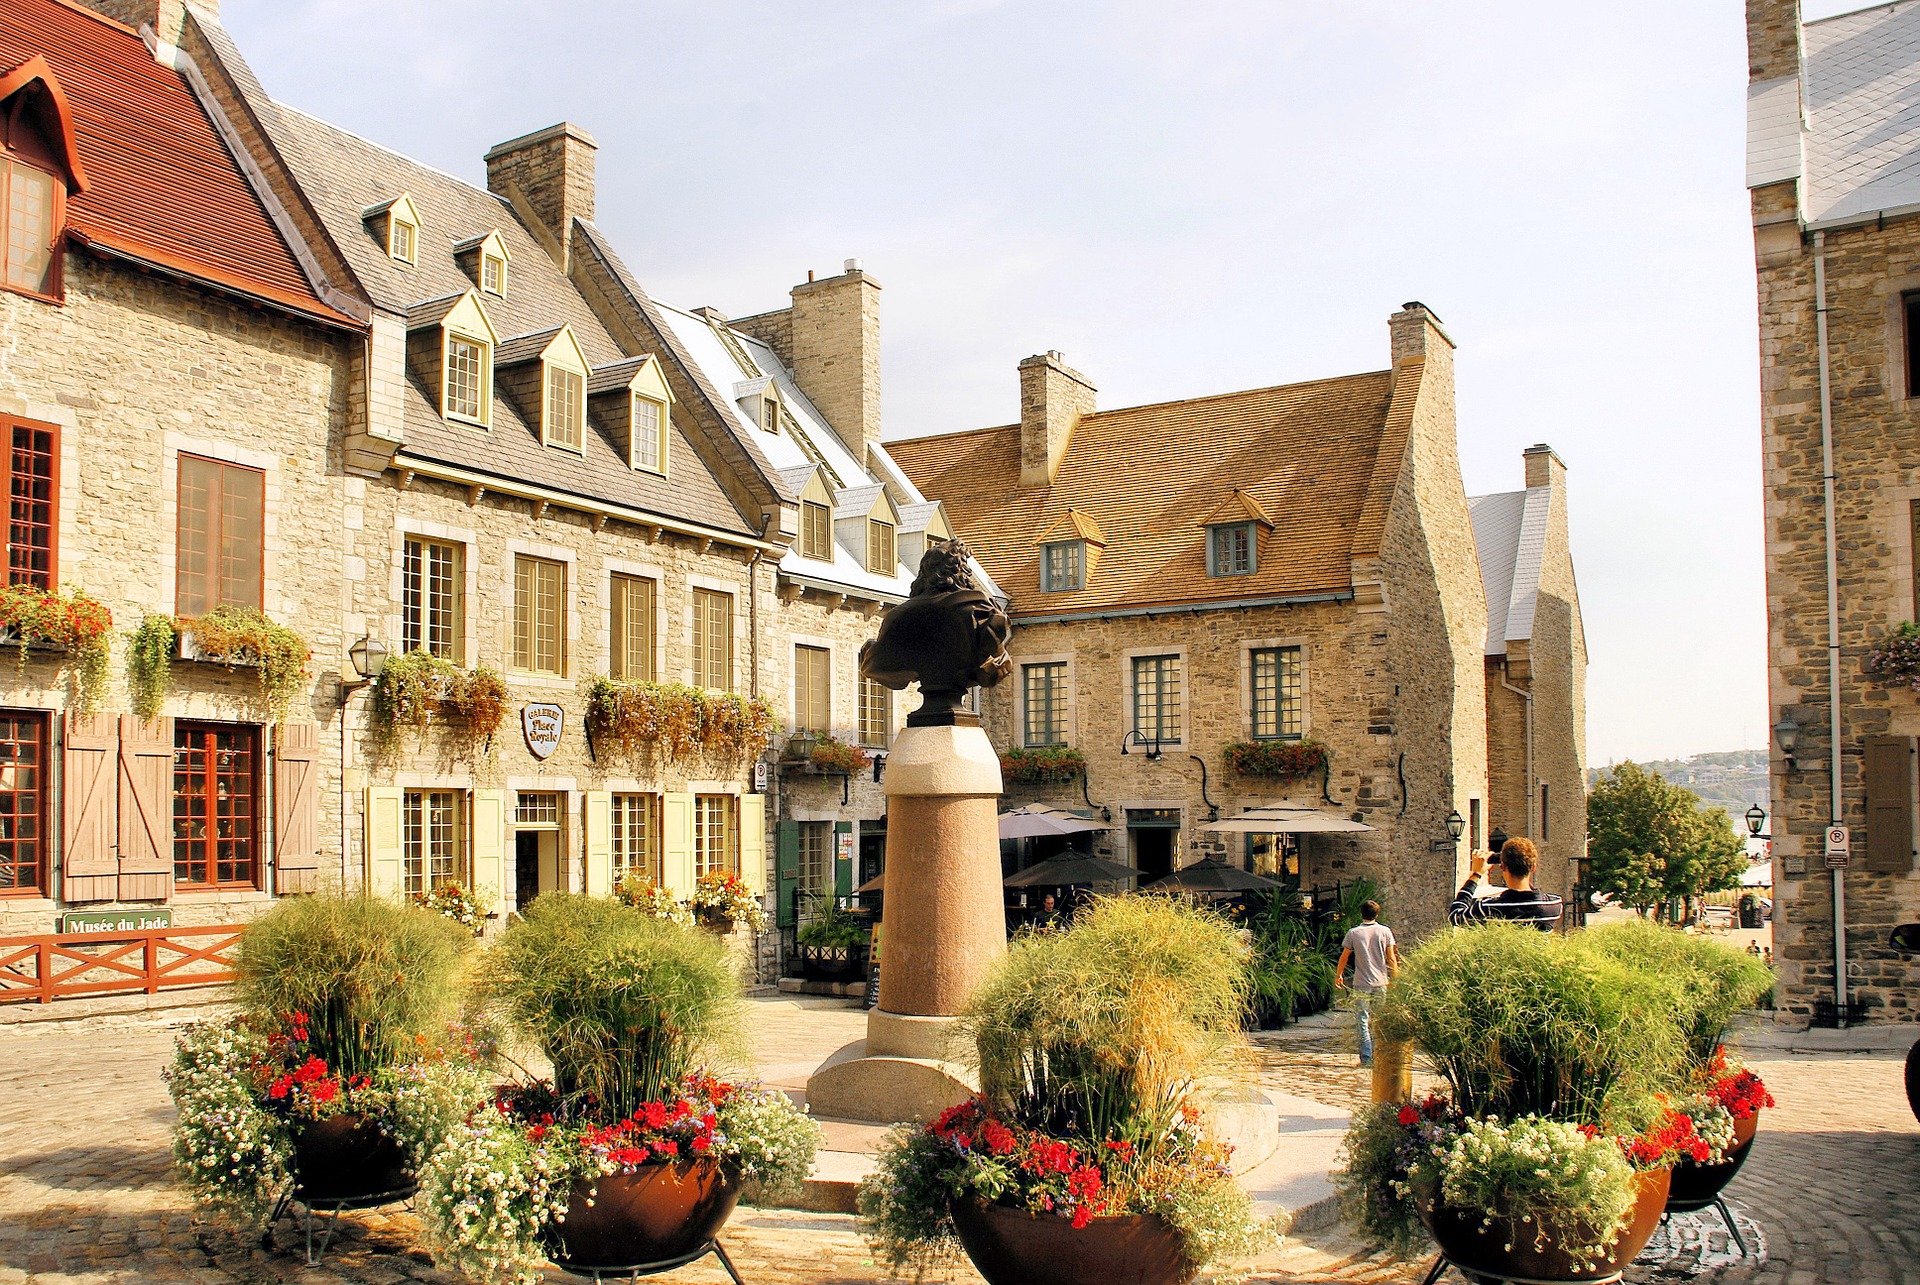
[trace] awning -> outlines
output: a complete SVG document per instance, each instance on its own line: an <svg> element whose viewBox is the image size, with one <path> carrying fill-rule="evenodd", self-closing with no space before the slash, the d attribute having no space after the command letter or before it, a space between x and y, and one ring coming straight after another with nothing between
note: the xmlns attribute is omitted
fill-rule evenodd
<svg viewBox="0 0 1920 1285"><path fill-rule="evenodd" d="M998 821L998 833L1001 840L1068 835L1104 830L1110 828L1101 823L1085 819L1063 810L1039 804L1033 804L1000 814Z"/></svg>
<svg viewBox="0 0 1920 1285"><path fill-rule="evenodd" d="M1771 887L1773 882L1772 861L1765 861L1751 866L1743 872L1740 881L1741 887Z"/></svg>
<svg viewBox="0 0 1920 1285"><path fill-rule="evenodd" d="M1227 833L1352 833L1373 831L1374 827L1347 818L1336 813L1303 807L1274 806L1250 808L1235 816L1199 826L1203 830Z"/></svg>

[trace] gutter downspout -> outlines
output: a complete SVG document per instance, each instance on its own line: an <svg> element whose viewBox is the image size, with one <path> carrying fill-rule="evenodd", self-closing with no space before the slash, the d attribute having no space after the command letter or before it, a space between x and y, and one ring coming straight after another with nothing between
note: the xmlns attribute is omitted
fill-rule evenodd
<svg viewBox="0 0 1920 1285"><path fill-rule="evenodd" d="M1500 685L1521 698L1525 704L1525 770L1527 810L1527 833L1531 837L1540 833L1535 823L1536 790L1534 764L1534 699L1530 690L1520 688L1512 684L1507 677L1507 663L1503 658Z"/></svg>
<svg viewBox="0 0 1920 1285"><path fill-rule="evenodd" d="M1824 246L1825 231L1814 232L1814 276L1822 451L1824 523L1826 550L1827 642L1828 662L1830 766L1830 825L1841 825L1843 798L1840 692L1840 651L1836 517L1836 474L1834 458ZM1844 868L1831 869L1836 1020L1843 1026L1848 993Z"/></svg>

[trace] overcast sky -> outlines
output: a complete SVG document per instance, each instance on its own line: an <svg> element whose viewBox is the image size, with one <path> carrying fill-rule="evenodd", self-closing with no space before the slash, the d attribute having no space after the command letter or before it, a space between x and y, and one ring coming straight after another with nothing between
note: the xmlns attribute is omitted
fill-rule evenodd
<svg viewBox="0 0 1920 1285"><path fill-rule="evenodd" d="M1459 433L1468 493L1519 488L1523 447L1547 441L1569 464L1575 551L1589 645L1589 758L1595 763L1764 745L1767 725L1754 279L1743 167L1745 52L1741 6L1729 3L1114 3L597 1L224 0L223 18L271 94L475 183L491 143L567 118L598 139L598 222L657 298L743 315L783 305L787 287L856 255L882 285L886 435L898 438L1016 419L1018 358L1060 348L1110 407L1378 369L1388 364L1386 317L1406 299L1431 305L1458 343Z"/></svg>

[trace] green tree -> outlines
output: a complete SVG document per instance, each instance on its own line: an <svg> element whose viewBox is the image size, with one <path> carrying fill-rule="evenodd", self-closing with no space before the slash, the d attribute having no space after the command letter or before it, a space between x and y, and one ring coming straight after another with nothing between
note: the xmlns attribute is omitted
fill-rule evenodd
<svg viewBox="0 0 1920 1285"><path fill-rule="evenodd" d="M1602 774L1589 794L1589 882L1642 913L1678 902L1690 907L1692 900L1709 892L1737 887L1746 865L1745 845L1724 808L1702 809L1697 795L1628 760Z"/></svg>

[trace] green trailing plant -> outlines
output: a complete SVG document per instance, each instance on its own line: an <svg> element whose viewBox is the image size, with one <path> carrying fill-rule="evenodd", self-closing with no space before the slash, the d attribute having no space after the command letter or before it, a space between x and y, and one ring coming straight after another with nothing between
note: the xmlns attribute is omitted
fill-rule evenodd
<svg viewBox="0 0 1920 1285"><path fill-rule="evenodd" d="M1617 961L1665 983L1686 1035L1689 1070L1698 1074L1713 1065L1735 1016L1755 1006L1776 982L1771 968L1757 958L1711 939L1650 921L1637 919L1593 927L1573 936L1572 940L1605 958Z"/></svg>
<svg viewBox="0 0 1920 1285"><path fill-rule="evenodd" d="M600 676L588 688L586 729L598 748L637 761L663 760L673 762L704 761L733 766L748 762L765 753L779 727L769 701L683 685L618 680Z"/></svg>
<svg viewBox="0 0 1920 1285"><path fill-rule="evenodd" d="M799 929L796 939L798 945L817 949L838 948L854 948L867 945L871 930L867 920L834 904Z"/></svg>
<svg viewBox="0 0 1920 1285"><path fill-rule="evenodd" d="M170 668L174 653L176 633L173 619L163 614L147 615L130 634L126 666L132 711L140 719L152 719L159 714L170 685Z"/></svg>
<svg viewBox="0 0 1920 1285"><path fill-rule="evenodd" d="M372 711L375 728L386 737L406 731L420 737L437 721L456 720L465 739L478 744L490 741L505 720L510 696L504 680L496 670L483 666L468 671L421 648L389 660L372 684Z"/></svg>
<svg viewBox="0 0 1920 1285"><path fill-rule="evenodd" d="M1028 785L1064 784L1077 779L1085 772L1086 761L1082 752L1070 746L1015 747L1001 752L999 757L1003 779L1007 784Z"/></svg>
<svg viewBox="0 0 1920 1285"><path fill-rule="evenodd" d="M283 720L297 699L307 691L311 680L311 648L296 630L273 622L257 608L223 605L197 618L175 622L177 630L192 633L200 658L229 667L258 667L261 696L272 719Z"/></svg>
<svg viewBox="0 0 1920 1285"><path fill-rule="evenodd" d="M487 953L481 969L482 990L513 1028L551 1060L556 1093L573 1110L591 1100L595 1116L608 1123L628 1117L642 1102L672 1097L686 1076L731 1054L740 1041L738 980L723 943L714 935L658 919L611 899L547 892L529 906Z"/></svg>
<svg viewBox="0 0 1920 1285"><path fill-rule="evenodd" d="M27 583L0 587L0 628L12 633L20 666L24 667L32 647L43 646L65 650L68 658L64 671L71 710L82 715L95 712L104 698L108 679L112 620L109 608L76 589L59 594Z"/></svg>
<svg viewBox="0 0 1920 1285"><path fill-rule="evenodd" d="M1261 740L1231 743L1223 749L1224 760L1230 770L1243 776L1285 780L1299 779L1320 771L1328 765L1329 753L1326 745L1310 740Z"/></svg>

